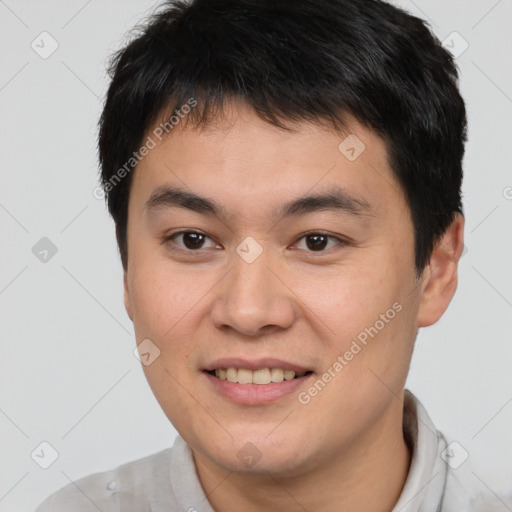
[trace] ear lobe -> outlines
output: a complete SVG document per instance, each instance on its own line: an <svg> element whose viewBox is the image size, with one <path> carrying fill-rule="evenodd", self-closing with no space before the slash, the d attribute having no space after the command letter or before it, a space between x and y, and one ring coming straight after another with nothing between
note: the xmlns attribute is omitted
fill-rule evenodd
<svg viewBox="0 0 512 512"><path fill-rule="evenodd" d="M424 282L422 286L422 292L417 321L419 327L425 327L433 324L438 321L447 308L453 297L457 287L457 276L458 264L464 248L464 218L460 213L456 213L453 221L435 247L427 267L424 271Z"/></svg>
<svg viewBox="0 0 512 512"><path fill-rule="evenodd" d="M127 271L125 270L123 275L124 297L124 301L125 309L131 321L133 322L133 318L132 307L129 289L127 275Z"/></svg>

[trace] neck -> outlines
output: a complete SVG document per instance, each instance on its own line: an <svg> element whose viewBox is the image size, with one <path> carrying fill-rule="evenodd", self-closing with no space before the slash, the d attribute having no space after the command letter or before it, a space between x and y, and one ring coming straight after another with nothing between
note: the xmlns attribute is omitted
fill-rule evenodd
<svg viewBox="0 0 512 512"><path fill-rule="evenodd" d="M326 512L371 510L375 512L390 512L398 500L408 475L411 455L402 433L402 410L395 409L379 422L340 456L340 450L331 450L327 459L323 459L315 468L293 477L275 477L271 473L261 474L233 473L219 466L212 461L194 452L194 458L199 479L210 503L216 512L275 512L285 510L293 512L316 511Z"/></svg>

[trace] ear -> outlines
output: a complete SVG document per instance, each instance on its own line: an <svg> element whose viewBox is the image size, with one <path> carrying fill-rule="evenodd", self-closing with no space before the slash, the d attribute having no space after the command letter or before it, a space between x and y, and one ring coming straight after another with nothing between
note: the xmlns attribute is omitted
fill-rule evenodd
<svg viewBox="0 0 512 512"><path fill-rule="evenodd" d="M435 324L446 310L453 297L456 290L458 281L457 274L458 264L464 248L464 218L461 213L456 213L454 219L442 237L437 243L434 249L428 265L425 269L422 278L422 292L417 321L420 328Z"/></svg>
<svg viewBox="0 0 512 512"><path fill-rule="evenodd" d="M133 323L133 317L131 300L128 283L127 274L127 270L125 270L123 275L124 295L124 301L125 309L130 319Z"/></svg>

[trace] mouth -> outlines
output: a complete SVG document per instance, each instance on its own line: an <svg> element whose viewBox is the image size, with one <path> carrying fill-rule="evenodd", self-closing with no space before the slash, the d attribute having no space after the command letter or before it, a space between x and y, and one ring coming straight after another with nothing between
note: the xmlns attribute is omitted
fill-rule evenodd
<svg viewBox="0 0 512 512"><path fill-rule="evenodd" d="M262 368L254 370L243 368L227 367L229 368L219 368L211 370L204 370L205 372L218 379L224 381L246 385L254 384L259 385L268 385L274 383L281 383L286 381L296 380L314 373L310 370L300 371L295 371L291 369L287 369L276 367L268 368Z"/></svg>
<svg viewBox="0 0 512 512"><path fill-rule="evenodd" d="M215 393L233 403L252 406L270 404L280 400L288 399L302 389L314 375L314 371L302 366L274 358L261 358L257 360L250 360L239 358L225 358L214 361L202 371L211 390Z"/></svg>

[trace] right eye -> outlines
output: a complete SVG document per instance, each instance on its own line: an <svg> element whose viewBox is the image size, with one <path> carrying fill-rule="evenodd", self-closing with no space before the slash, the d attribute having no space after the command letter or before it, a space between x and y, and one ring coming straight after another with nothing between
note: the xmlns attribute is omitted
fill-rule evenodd
<svg viewBox="0 0 512 512"><path fill-rule="evenodd" d="M182 231L166 236L164 240L165 243L172 241L178 248L171 247L172 250L177 250L189 252L197 252L199 249L220 247L211 238L200 232L192 231ZM209 247L205 247L205 241L210 239L211 243Z"/></svg>

